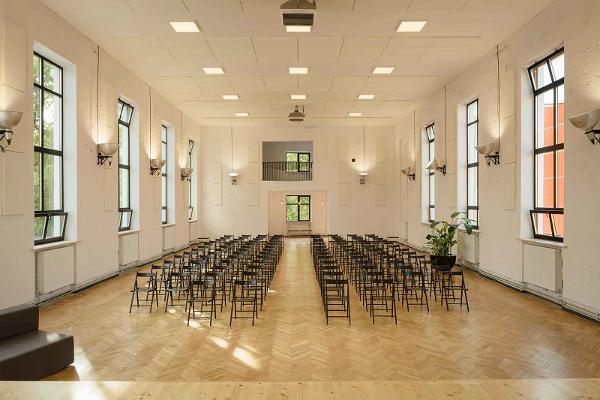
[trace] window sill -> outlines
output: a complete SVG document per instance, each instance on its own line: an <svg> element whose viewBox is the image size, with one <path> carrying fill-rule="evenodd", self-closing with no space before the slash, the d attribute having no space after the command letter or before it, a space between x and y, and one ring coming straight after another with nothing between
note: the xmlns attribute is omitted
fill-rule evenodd
<svg viewBox="0 0 600 400"><path fill-rule="evenodd" d="M546 240L531 238L520 238L519 240L523 242L524 244L555 249L564 249L568 247L565 244L561 242L557 242Z"/></svg>
<svg viewBox="0 0 600 400"><path fill-rule="evenodd" d="M187 221L189 222L187 223L194 223L198 222L198 219L192 219Z"/></svg>
<svg viewBox="0 0 600 400"><path fill-rule="evenodd" d="M138 233L142 230L140 229L132 229L124 231L119 231L118 234L120 236L126 236L132 234Z"/></svg>
<svg viewBox="0 0 600 400"><path fill-rule="evenodd" d="M44 244L36 245L31 249L31 251L36 252L41 252L54 249L71 246L75 245L78 241L76 240L64 240L66 241L61 241Z"/></svg>
<svg viewBox="0 0 600 400"><path fill-rule="evenodd" d="M173 227L176 225L173 223L170 223L166 224L162 224L161 226L163 229L171 227Z"/></svg>
<svg viewBox="0 0 600 400"><path fill-rule="evenodd" d="M307 221L288 221L285 223L290 224L302 224L311 223L311 221L309 220Z"/></svg>

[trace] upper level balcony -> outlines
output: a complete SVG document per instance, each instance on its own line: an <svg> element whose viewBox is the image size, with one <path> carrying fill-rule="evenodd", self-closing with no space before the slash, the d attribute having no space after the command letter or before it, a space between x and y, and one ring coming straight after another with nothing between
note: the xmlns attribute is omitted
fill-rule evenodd
<svg viewBox="0 0 600 400"><path fill-rule="evenodd" d="M290 162L282 161L280 162L263 162L262 181L312 181L313 162Z"/></svg>

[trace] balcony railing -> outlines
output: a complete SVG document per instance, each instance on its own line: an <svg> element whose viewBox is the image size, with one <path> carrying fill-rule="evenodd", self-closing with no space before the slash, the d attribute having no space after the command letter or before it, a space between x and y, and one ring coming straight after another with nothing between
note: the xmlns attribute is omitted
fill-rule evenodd
<svg viewBox="0 0 600 400"><path fill-rule="evenodd" d="M313 162L263 162L263 166L262 181L312 181L312 176Z"/></svg>

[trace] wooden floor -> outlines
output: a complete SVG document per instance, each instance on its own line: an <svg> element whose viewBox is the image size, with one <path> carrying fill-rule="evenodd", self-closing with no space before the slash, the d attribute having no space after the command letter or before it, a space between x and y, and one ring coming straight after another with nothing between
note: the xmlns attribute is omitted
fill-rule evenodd
<svg viewBox="0 0 600 400"><path fill-rule="evenodd" d="M311 259L308 239L286 239L286 247L264 309L254 327L246 320L238 320L229 328L228 313L220 313L213 328L204 321L198 321L188 328L183 308L149 314L146 308L128 314L129 290L134 280L131 272L43 307L40 319L41 329L66 333L75 337L75 365L52 376L51 380L167 382L211 381L234 382L330 382L393 381L400 386L403 381L460 381L470 387L478 387L481 380L521 380L522 386L547 385L546 379L554 379L557 385L565 379L600 378L600 325L567 312L558 306L530 295L519 293L469 272L466 276L470 292L471 313L455 306L448 312L437 304L432 304L430 313L417 308L399 311L398 326L382 318L373 325L357 298L353 299L352 326L341 319L328 326L325 322ZM600 393L598 380L585 380L593 392Z"/></svg>

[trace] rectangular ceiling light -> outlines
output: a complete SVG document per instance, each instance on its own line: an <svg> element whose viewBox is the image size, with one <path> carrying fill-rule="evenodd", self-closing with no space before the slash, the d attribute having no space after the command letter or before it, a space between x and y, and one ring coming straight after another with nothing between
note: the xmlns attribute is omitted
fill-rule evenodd
<svg viewBox="0 0 600 400"><path fill-rule="evenodd" d="M290 98L293 100L306 100L306 95L304 94L291 94Z"/></svg>
<svg viewBox="0 0 600 400"><path fill-rule="evenodd" d="M427 21L400 21L400 22L397 28L397 32L403 32L401 33L410 32L420 32L424 27L427 23Z"/></svg>
<svg viewBox="0 0 600 400"><path fill-rule="evenodd" d="M347 115L350 117L360 117L362 116L362 112L351 112Z"/></svg>
<svg viewBox="0 0 600 400"><path fill-rule="evenodd" d="M375 98L375 95L371 94L360 94L358 97L359 100L371 100Z"/></svg>
<svg viewBox="0 0 600 400"><path fill-rule="evenodd" d="M195 33L200 32L200 29L198 25L195 21L183 21L181 22L170 22L170 24L174 30L175 32L182 33Z"/></svg>
<svg viewBox="0 0 600 400"><path fill-rule="evenodd" d="M375 67L373 71L373 74L390 74L393 72L394 68L395 67Z"/></svg>
<svg viewBox="0 0 600 400"><path fill-rule="evenodd" d="M247 112L236 112L235 115L237 117L248 117L249 115L249 113Z"/></svg>
<svg viewBox="0 0 600 400"><path fill-rule="evenodd" d="M223 75L224 73L224 72L223 68L219 67L204 67L203 69L206 75Z"/></svg>
<svg viewBox="0 0 600 400"><path fill-rule="evenodd" d="M239 96L236 94L232 94L234 95L222 95L222 98L225 100L239 100Z"/></svg>
<svg viewBox="0 0 600 400"><path fill-rule="evenodd" d="M303 75L308 74L308 67L289 67L289 74L294 75Z"/></svg>
<svg viewBox="0 0 600 400"><path fill-rule="evenodd" d="M311 26L309 25L288 25L290 26L286 26L286 31L290 33L306 33L311 32Z"/></svg>

